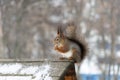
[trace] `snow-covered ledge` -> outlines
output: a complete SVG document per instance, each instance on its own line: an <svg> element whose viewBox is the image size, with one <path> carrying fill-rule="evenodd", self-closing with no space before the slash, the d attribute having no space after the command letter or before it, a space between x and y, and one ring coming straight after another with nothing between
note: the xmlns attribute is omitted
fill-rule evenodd
<svg viewBox="0 0 120 80"><path fill-rule="evenodd" d="M65 76L67 69L69 69L70 66L74 66L73 65L72 61L62 60L46 60L48 59L42 60L33 60L35 61L29 60L15 60L11 59L7 60L9 59L6 60L0 59L0 80L61 80Z"/></svg>

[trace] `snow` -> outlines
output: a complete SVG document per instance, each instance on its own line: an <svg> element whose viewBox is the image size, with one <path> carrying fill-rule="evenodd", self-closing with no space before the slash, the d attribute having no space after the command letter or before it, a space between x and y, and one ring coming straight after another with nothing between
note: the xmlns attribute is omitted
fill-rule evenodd
<svg viewBox="0 0 120 80"><path fill-rule="evenodd" d="M31 76L26 76L28 77L18 76L20 77L17 76L13 76L15 77L11 76L6 76L8 77L4 76L0 76L0 80L31 80Z"/></svg>
<svg viewBox="0 0 120 80"><path fill-rule="evenodd" d="M44 80L42 79L47 80L52 80L52 78L48 75L51 75L47 72L49 72L51 67L49 66L51 65L44 65L40 67L42 68L38 69L41 71L39 71L35 74L36 78L35 80Z"/></svg>
<svg viewBox="0 0 120 80"><path fill-rule="evenodd" d="M5 65L1 64L0 65L0 73L2 73L7 74L7 73L11 74L16 73L21 67L22 69L22 65L17 63L15 64L9 64L11 65L3 64Z"/></svg>
<svg viewBox="0 0 120 80"><path fill-rule="evenodd" d="M34 66L30 66L29 64L29 66L18 63L14 64L16 63L8 63L10 64L1 63L0 66L0 80L44 80L42 79L47 80L52 80L52 77L50 77L51 66L48 64L47 63L39 66L38 65Z"/></svg>
<svg viewBox="0 0 120 80"><path fill-rule="evenodd" d="M20 72L20 74L25 74L29 73L30 74L34 74L35 72L38 68L39 67L29 66L31 67L23 68Z"/></svg>

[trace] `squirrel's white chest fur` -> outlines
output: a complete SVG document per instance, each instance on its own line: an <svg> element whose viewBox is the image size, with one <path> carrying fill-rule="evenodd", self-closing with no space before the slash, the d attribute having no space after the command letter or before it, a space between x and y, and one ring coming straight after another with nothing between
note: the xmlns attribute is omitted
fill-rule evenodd
<svg viewBox="0 0 120 80"><path fill-rule="evenodd" d="M62 53L62 56L66 58L68 58L72 56L73 55L72 50L72 49L67 52L65 53Z"/></svg>
<svg viewBox="0 0 120 80"><path fill-rule="evenodd" d="M62 52L62 56L66 58L67 58L71 57L73 53L72 54L72 49L67 52L63 53Z"/></svg>
<svg viewBox="0 0 120 80"><path fill-rule="evenodd" d="M69 50L67 52L63 53L60 52L60 55L61 53L63 57L68 58L72 57L73 55L73 48L77 49L79 52L79 46L76 44L72 42L68 41L66 41L66 45L70 46L69 47Z"/></svg>

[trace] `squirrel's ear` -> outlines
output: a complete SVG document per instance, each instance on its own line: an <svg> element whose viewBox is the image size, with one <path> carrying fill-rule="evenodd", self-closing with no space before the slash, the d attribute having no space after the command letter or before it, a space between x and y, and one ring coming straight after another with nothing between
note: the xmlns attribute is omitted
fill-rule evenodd
<svg viewBox="0 0 120 80"><path fill-rule="evenodd" d="M62 37L63 39L64 35L63 32L62 27L59 27L60 37Z"/></svg>
<svg viewBox="0 0 120 80"><path fill-rule="evenodd" d="M57 34L61 35L63 33L61 27L62 26L58 26Z"/></svg>
<svg viewBox="0 0 120 80"><path fill-rule="evenodd" d="M60 27L58 26L57 30L57 34L60 34Z"/></svg>
<svg viewBox="0 0 120 80"><path fill-rule="evenodd" d="M57 35L58 35L63 38L64 36L62 28L62 26L58 26Z"/></svg>

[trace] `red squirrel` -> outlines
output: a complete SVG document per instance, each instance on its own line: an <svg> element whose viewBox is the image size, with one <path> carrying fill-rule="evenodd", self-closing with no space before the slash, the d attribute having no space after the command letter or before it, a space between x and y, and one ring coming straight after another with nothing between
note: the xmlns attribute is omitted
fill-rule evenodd
<svg viewBox="0 0 120 80"><path fill-rule="evenodd" d="M66 58L71 60L71 59L75 61L76 62L80 62L84 59L86 55L88 50L87 45L85 41L85 39L81 39L81 37L76 37L75 33L75 29L74 24L68 24L66 31L67 35L64 34L60 26L59 28L58 26L57 35L54 40L54 49L62 55L63 55L63 58ZM69 35L70 34L72 35Z"/></svg>
<svg viewBox="0 0 120 80"><path fill-rule="evenodd" d="M79 80L79 69L81 61L83 61L86 55L88 50L87 45L85 41L85 39L81 39L81 37L77 37L76 34L76 28L74 24L73 23L69 23L67 26L66 30L66 34L64 34L62 29L63 28L59 27L58 26L57 35L54 40L54 49L63 56L62 59L67 58L65 59L73 60L75 63L75 68L77 76L77 79Z"/></svg>

